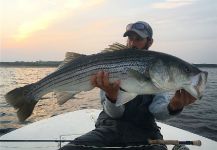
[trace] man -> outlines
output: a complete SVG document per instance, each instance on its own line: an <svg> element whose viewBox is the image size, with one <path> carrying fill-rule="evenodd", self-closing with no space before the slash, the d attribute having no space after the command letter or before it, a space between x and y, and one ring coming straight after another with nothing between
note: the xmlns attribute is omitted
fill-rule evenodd
<svg viewBox="0 0 217 150"><path fill-rule="evenodd" d="M62 148L62 149L66 150L73 149L86 149L80 145L96 146L100 147L117 146L119 147L143 145L148 144L147 139L164 139L160 132L160 130L155 121L155 119L163 120L180 113L184 107L194 102L196 99L186 92L185 90L177 91L171 100L166 93L162 93L154 95L139 95L129 102L123 105L118 107L115 105L118 95L120 88L120 81L109 82L109 72L99 71L96 75L92 76L91 81L94 86L101 89L101 102L103 106L103 110L100 114L96 123L96 128L88 133L75 139L74 141ZM151 26L145 22L140 21L128 25L125 34L124 32L124 37L128 36L127 43L127 47L148 50L153 42L153 34ZM150 148L147 149L167 149L163 144L162 146ZM79 145L81 146L74 147L71 145ZM136 147L130 149L138 149L140 148ZM141 148L145 150L145 147Z"/></svg>

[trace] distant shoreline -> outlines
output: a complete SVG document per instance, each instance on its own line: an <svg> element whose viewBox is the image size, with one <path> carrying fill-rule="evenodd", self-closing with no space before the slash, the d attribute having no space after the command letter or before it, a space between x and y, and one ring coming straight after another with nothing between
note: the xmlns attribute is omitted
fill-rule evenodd
<svg viewBox="0 0 217 150"><path fill-rule="evenodd" d="M21 61L18 61L14 62L0 62L0 67L58 67L62 61L43 61L27 62Z"/></svg>
<svg viewBox="0 0 217 150"><path fill-rule="evenodd" d="M58 67L59 65L62 61L43 61L27 62L21 61L17 61L15 62L0 62L0 67ZM200 67L204 67L217 68L217 64L194 64L195 66Z"/></svg>

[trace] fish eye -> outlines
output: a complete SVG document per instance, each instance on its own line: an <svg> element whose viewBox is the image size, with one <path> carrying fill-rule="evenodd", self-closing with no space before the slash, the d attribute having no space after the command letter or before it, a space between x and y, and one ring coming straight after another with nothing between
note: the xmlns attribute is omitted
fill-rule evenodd
<svg viewBox="0 0 217 150"><path fill-rule="evenodd" d="M185 65L184 70L186 73L190 73L191 72L189 68L186 66Z"/></svg>

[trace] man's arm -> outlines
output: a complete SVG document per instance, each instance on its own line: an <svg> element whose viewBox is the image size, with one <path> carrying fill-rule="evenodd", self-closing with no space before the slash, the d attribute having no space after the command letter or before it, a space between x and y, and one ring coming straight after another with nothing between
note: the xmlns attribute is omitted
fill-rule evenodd
<svg viewBox="0 0 217 150"><path fill-rule="evenodd" d="M150 104L149 109L152 114L157 118L155 119L164 120L170 118L178 114L182 111L184 107L194 102L196 99L187 92L184 90L178 90L180 91L176 91L175 95L170 100L170 97L168 93L164 93L158 94L153 98L153 102Z"/></svg>
<svg viewBox="0 0 217 150"><path fill-rule="evenodd" d="M104 111L111 117L114 118L119 118L123 115L125 108L125 106L123 105L117 107L115 104L115 102L113 102L107 97L105 92L102 90L100 91L101 103L103 106Z"/></svg>
<svg viewBox="0 0 217 150"><path fill-rule="evenodd" d="M153 99L151 104L149 106L149 110L156 118L156 119L160 120L164 120L169 118L171 117L169 112L167 108L167 107L169 104L170 98L168 93L158 93L160 94L156 94Z"/></svg>
<svg viewBox="0 0 217 150"><path fill-rule="evenodd" d="M125 108L124 105L117 107L115 104L115 103L117 99L118 92L120 88L120 81L115 81L114 83L110 83L109 80L109 74L106 72L101 71L96 74L97 75L92 76L91 81L92 85L101 89L100 93L101 101L104 110L110 117L114 118L118 118L122 116L124 112Z"/></svg>

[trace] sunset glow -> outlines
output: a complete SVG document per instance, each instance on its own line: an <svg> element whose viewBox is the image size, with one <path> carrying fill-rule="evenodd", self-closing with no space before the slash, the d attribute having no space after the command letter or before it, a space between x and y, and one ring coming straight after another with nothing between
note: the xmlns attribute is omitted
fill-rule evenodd
<svg viewBox="0 0 217 150"><path fill-rule="evenodd" d="M213 0L204 1L202 0L162 0L153 1L149 0L145 1L135 0L136 1L122 0L118 1L112 0L49 0L15 0L13 1L1 1L2 13L0 21L1 27L1 52L0 50L1 61L26 61L49 60L63 60L66 51L71 51L88 54L91 54L99 52L113 42L119 42L125 45L126 39L122 37L127 24L140 20L149 22L152 27L154 32L154 43L151 49L168 53L173 54L188 61L198 63L217 63L213 54L217 54L216 50L217 44L217 22L216 11L217 1Z"/></svg>

